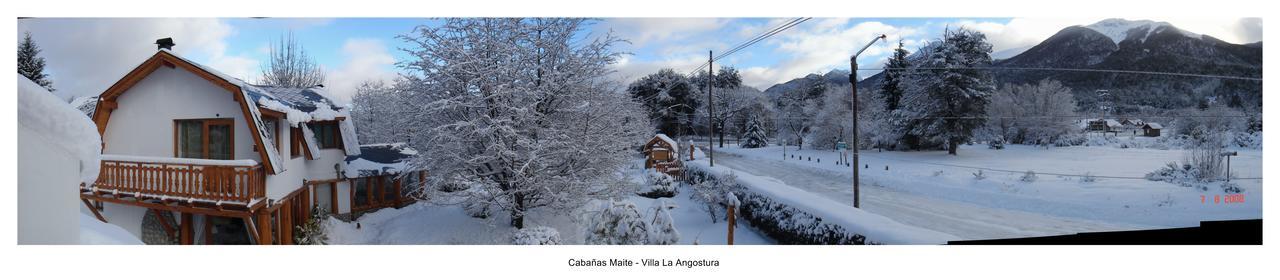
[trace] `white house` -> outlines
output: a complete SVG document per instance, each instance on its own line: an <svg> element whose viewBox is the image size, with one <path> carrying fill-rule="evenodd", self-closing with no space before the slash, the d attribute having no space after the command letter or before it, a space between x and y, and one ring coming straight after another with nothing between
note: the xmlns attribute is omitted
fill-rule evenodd
<svg viewBox="0 0 1280 280"><path fill-rule="evenodd" d="M92 117L102 140L101 174L94 183L83 186L79 196L109 223L119 225L149 243L214 244L233 243L292 244L294 227L307 221L313 206L332 214L349 215L382 207L399 206L413 201L403 193L421 181L426 172L405 170L403 161L416 152L399 145L360 146L347 110L325 97L323 85L306 88L288 88L253 85L178 56L167 49L161 49L101 94ZM348 162L359 162L360 168L349 168ZM377 169L381 172L359 172L363 169Z"/></svg>

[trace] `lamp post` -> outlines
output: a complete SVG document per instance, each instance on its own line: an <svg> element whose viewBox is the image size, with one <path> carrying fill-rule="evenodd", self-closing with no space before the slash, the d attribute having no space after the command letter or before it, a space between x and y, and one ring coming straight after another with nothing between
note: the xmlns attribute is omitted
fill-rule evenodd
<svg viewBox="0 0 1280 280"><path fill-rule="evenodd" d="M852 105L853 127L852 132L853 140L853 144L851 148L853 177L853 183L854 197L853 206L860 209L859 174L859 154L858 123L858 107L857 84L857 57L878 40L884 40L888 36L881 34L872 40L865 46L854 54L850 59L850 69L849 80L851 84L852 92Z"/></svg>

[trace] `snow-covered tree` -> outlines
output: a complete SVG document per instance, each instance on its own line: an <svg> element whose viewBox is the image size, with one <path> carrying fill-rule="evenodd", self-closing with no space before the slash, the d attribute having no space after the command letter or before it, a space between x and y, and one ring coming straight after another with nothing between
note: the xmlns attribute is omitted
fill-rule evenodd
<svg viewBox="0 0 1280 280"><path fill-rule="evenodd" d="M959 145L973 138L975 130L985 123L986 106L994 89L993 77L988 72L977 68L991 65L991 44L987 43L983 33L962 28L955 31L946 32L942 39L931 43L921 50L922 58L917 71L911 76L912 83L919 86L909 88L903 97L901 110L897 110L896 118L912 121L910 133L932 141L943 143L949 154L955 155Z"/></svg>
<svg viewBox="0 0 1280 280"><path fill-rule="evenodd" d="M635 149L651 136L650 125L639 104L621 94L608 78L620 54L612 50L620 40L608 33L581 38L591 20L570 18L450 18L435 26L418 26L411 35L400 36L411 46L406 47L410 59L398 64L407 71L401 90L412 92L413 111L401 117L413 120L408 126L422 128L412 134L412 145L422 153L410 164L433 171L427 182L431 185L490 186L480 199L509 214L512 227L522 228L526 210L543 207L565 210L577 208L594 199L616 197L632 189L616 171L628 162ZM448 192L440 195L466 195L472 192Z"/></svg>
<svg viewBox="0 0 1280 280"><path fill-rule="evenodd" d="M674 202L667 198L660 198L655 200L652 207L654 215L648 227L648 245L668 245L677 244L681 237L679 232L669 211L678 207Z"/></svg>
<svg viewBox="0 0 1280 280"><path fill-rule="evenodd" d="M411 137L418 128L410 125L411 120L399 117L411 112L414 108L410 104L411 99L407 92L399 90L395 85L380 81L366 81L356 88L356 92L352 99L351 117L358 128L357 133L362 142L373 143L382 143L411 142Z"/></svg>
<svg viewBox="0 0 1280 280"><path fill-rule="evenodd" d="M292 32L280 37L279 45L274 43L269 46L270 52L268 63L261 65L262 76L259 83L265 85L287 87L307 88L323 84L326 78L325 72L312 56L308 54L303 46L297 41Z"/></svg>
<svg viewBox="0 0 1280 280"><path fill-rule="evenodd" d="M764 94L755 88L744 86L729 88L716 88L712 93L712 103L713 108L706 106L699 107L697 115L702 118L701 128L706 126L706 116L711 115L711 123L716 129L716 133L719 139L719 146L723 148L727 125L732 119L740 117L749 110L756 104L767 98ZM705 88L700 90L698 95L705 96ZM708 109L713 109L710 115Z"/></svg>
<svg viewBox="0 0 1280 280"><path fill-rule="evenodd" d="M688 78L672 69L666 68L633 82L628 86L627 91L633 99L647 110L650 120L656 125L659 132L669 135L676 136L686 135L692 132L691 118L706 97L700 99Z"/></svg>
<svg viewBox="0 0 1280 280"><path fill-rule="evenodd" d="M40 50L32 38L31 33L26 32L22 41L19 43L17 51L17 73L31 80L52 93L54 90L52 83L44 71L45 63L45 59L39 56Z"/></svg>
<svg viewBox="0 0 1280 280"><path fill-rule="evenodd" d="M743 136L743 140L740 146L743 148L759 148L768 146L768 142L766 134L761 121L757 118L752 118L749 122Z"/></svg>
<svg viewBox="0 0 1280 280"><path fill-rule="evenodd" d="M987 140L1000 143L1049 145L1061 137L1072 133L1078 129L1070 115L1075 115L1076 105L1071 89L1054 80L1043 80L1036 84L1020 85L1006 85L993 94L987 107L988 121L985 128Z"/></svg>
<svg viewBox="0 0 1280 280"><path fill-rule="evenodd" d="M909 74L905 69L911 66L907 58L910 53L904 48L904 44L900 41L892 56L888 60L885 65L886 70L884 72L883 79L880 84L880 89L879 93L883 96L884 106L884 111L888 112L898 110L901 99L905 92L905 86L901 84L906 81L905 76Z"/></svg>
<svg viewBox="0 0 1280 280"><path fill-rule="evenodd" d="M601 203L601 207L593 213L588 221L585 240L586 244L595 245L642 245L648 243L648 225L644 220L642 215L633 202L609 200Z"/></svg>

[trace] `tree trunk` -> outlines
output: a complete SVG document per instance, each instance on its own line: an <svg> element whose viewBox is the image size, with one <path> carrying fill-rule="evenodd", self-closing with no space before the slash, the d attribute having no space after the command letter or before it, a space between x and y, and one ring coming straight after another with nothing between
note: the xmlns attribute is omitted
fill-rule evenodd
<svg viewBox="0 0 1280 280"><path fill-rule="evenodd" d="M957 155L957 152L959 141L953 140L949 140L948 143L948 154L951 155Z"/></svg>
<svg viewBox="0 0 1280 280"><path fill-rule="evenodd" d="M721 124L718 132L719 134L719 147L722 148L724 147L724 131L723 124Z"/></svg>
<svg viewBox="0 0 1280 280"><path fill-rule="evenodd" d="M524 225L524 216L525 210L524 195L518 193L513 196L515 200L515 206L511 214L511 220L510 222L512 226L518 229L523 229Z"/></svg>

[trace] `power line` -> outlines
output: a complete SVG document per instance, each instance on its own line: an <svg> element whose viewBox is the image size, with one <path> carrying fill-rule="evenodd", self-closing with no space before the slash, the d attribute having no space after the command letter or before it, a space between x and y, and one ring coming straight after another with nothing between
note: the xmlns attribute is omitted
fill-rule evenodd
<svg viewBox="0 0 1280 280"><path fill-rule="evenodd" d="M1079 72L1113 73L1130 74L1162 75L1192 77L1241 80L1258 81L1263 81L1263 78L1252 77L1220 75L1189 73L1131 70L1103 69L1070 68L1048 67L926 67L904 68L883 68L860 68L857 70L909 70L982 70L994 71L1011 70L1036 71L1056 71ZM917 74L909 72L905 74Z"/></svg>
<svg viewBox="0 0 1280 280"><path fill-rule="evenodd" d="M902 159L887 158L873 155L863 154L863 156L888 160L917 163L922 164L971 169L1019 174L1024 174L1028 171L1020 171L985 167L962 165L956 164L938 163L925 161ZM1151 180L1144 176L1140 177L1125 176L1087 175L1045 172L1036 172L1037 175L1048 175L1068 177L1087 177L1113 179L1132 179ZM1230 179L1241 180L1261 180L1261 177L1254 177L1236 178L1234 177Z"/></svg>
<svg viewBox="0 0 1280 280"><path fill-rule="evenodd" d="M806 21L812 18L808 17L802 17L793 19L766 32L736 46L715 56L709 61L702 64L690 72L691 74L696 73L707 67L711 62L718 61L725 57L770 37Z"/></svg>

